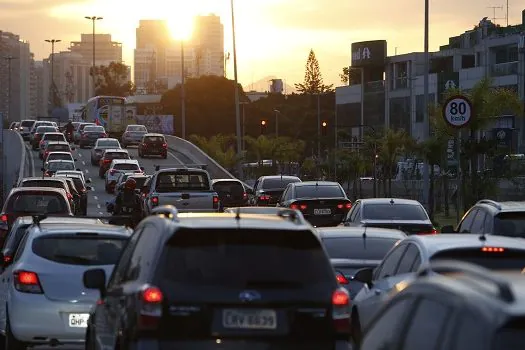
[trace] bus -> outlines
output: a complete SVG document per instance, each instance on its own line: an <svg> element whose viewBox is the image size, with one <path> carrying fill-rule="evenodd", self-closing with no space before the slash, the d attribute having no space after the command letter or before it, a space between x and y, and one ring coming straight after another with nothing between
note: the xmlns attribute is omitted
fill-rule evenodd
<svg viewBox="0 0 525 350"><path fill-rule="evenodd" d="M91 122L104 127L107 133L111 134L113 136L117 137L121 135L127 127L128 121L126 117L125 108L126 98L117 96L97 96L89 99L84 109L82 119L86 122Z"/></svg>

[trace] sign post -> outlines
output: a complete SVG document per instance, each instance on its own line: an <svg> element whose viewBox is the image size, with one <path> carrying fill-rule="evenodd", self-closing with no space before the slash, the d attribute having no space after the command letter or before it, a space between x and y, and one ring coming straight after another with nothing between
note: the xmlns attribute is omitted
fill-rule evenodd
<svg viewBox="0 0 525 350"><path fill-rule="evenodd" d="M466 96L460 95L455 95L448 98L443 105L442 115L446 123L450 126L457 129L457 140L456 144L457 148L457 192L456 190L457 223L460 219L461 197L461 141L461 129L467 126L471 120L473 112L473 107L471 101Z"/></svg>

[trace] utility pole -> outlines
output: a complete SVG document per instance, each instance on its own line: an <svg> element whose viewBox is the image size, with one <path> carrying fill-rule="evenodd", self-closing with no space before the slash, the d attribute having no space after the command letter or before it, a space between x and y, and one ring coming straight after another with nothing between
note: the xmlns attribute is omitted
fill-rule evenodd
<svg viewBox="0 0 525 350"><path fill-rule="evenodd" d="M185 102L186 104L185 95L185 68L184 41L185 40L181 39L181 120L182 138L186 140L186 107Z"/></svg>
<svg viewBox="0 0 525 350"><path fill-rule="evenodd" d="M92 22L92 55L93 53L92 62L92 72L93 92L93 97L96 95L95 90L96 92L95 83L95 69L96 65L95 44L95 22L98 20L102 20L103 18L104 17L92 16L85 16L85 19L91 20Z"/></svg>
<svg viewBox="0 0 525 350"><path fill-rule="evenodd" d="M238 167L238 176L243 179L242 157L243 155L242 150L241 133L240 100L238 84L237 59L236 49L235 28L234 4L234 0L231 0L231 11L232 27L233 49L234 74L235 94L236 125L237 151L237 155L238 159L237 163Z"/></svg>
<svg viewBox="0 0 525 350"><path fill-rule="evenodd" d="M55 43L61 42L61 40L59 39L46 39L45 42L51 43L52 48L51 59L51 86L51 91L53 95L53 100L54 102L57 94L57 91L56 86L54 80L54 59L55 47ZM56 107L58 106L54 106L52 107Z"/></svg>
<svg viewBox="0 0 525 350"><path fill-rule="evenodd" d="M429 101L429 59L430 61L429 52L429 0L425 0L424 5L424 93L423 104L424 108L423 141L429 140L429 134L430 130L429 123L429 113L428 109ZM428 203L430 183L428 162L425 162L423 169L423 202L429 209L429 203Z"/></svg>
<svg viewBox="0 0 525 350"><path fill-rule="evenodd" d="M506 0L506 25L508 28L509 24L509 0Z"/></svg>

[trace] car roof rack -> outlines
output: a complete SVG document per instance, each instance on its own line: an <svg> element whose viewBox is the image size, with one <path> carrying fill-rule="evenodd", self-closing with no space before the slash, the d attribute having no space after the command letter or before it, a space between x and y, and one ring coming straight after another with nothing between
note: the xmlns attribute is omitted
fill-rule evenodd
<svg viewBox="0 0 525 350"><path fill-rule="evenodd" d="M296 224L305 224L306 222L301 212L297 210L286 208L282 208L277 214L277 216L287 219L292 222Z"/></svg>
<svg viewBox="0 0 525 350"><path fill-rule="evenodd" d="M494 207L499 210L503 209L502 208L501 204L493 200L487 199L482 199L477 202L477 204L485 204L490 205Z"/></svg>
<svg viewBox="0 0 525 350"><path fill-rule="evenodd" d="M160 165L156 164L155 166L154 164L155 170L156 171L158 171L162 169L164 170L168 170L181 171L192 169L199 169L206 170L208 165L206 164L164 164Z"/></svg>
<svg viewBox="0 0 525 350"><path fill-rule="evenodd" d="M169 219L175 222L179 222L178 215L178 211L176 207L172 205L163 205L165 206L160 206L153 209L152 211L152 215L162 216L167 219Z"/></svg>
<svg viewBox="0 0 525 350"><path fill-rule="evenodd" d="M37 215L33 215L33 224L39 226L42 221L48 218L57 218L80 219L93 219L97 220L102 224L107 224L119 226L131 227L133 217L130 215L124 216L126 215L96 216L92 216L88 215L84 216L74 215L46 214L41 214Z"/></svg>
<svg viewBox="0 0 525 350"><path fill-rule="evenodd" d="M486 282L492 283L498 289L498 298L507 303L511 303L516 299L508 282L498 277L489 270L473 264L454 260L441 260L439 261L432 262L419 270L417 274L419 276L427 276L433 272L436 273L460 273L474 277L475 277Z"/></svg>

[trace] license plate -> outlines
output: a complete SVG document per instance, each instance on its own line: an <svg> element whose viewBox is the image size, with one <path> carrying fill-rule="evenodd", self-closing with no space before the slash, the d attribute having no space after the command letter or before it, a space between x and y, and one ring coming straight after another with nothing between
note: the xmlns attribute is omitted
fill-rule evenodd
<svg viewBox="0 0 525 350"><path fill-rule="evenodd" d="M331 215L331 209L314 209L314 215Z"/></svg>
<svg viewBox="0 0 525 350"><path fill-rule="evenodd" d="M87 328L88 318L89 320L89 314L69 314L69 327L78 328Z"/></svg>
<svg viewBox="0 0 525 350"><path fill-rule="evenodd" d="M230 329L266 329L271 330L277 328L277 316L275 310L248 310L226 309L223 312L223 327Z"/></svg>

